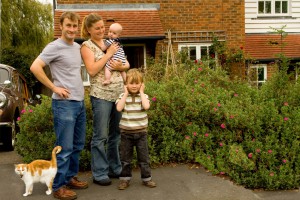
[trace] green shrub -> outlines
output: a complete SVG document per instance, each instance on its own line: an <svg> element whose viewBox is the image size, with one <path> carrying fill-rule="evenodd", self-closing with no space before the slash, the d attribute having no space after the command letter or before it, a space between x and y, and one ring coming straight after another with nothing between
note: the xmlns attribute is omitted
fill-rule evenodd
<svg viewBox="0 0 300 200"><path fill-rule="evenodd" d="M202 165L214 174L223 174L228 176L237 183L249 188L264 188L269 190L298 188L300 183L300 113L299 84L290 81L286 72L281 71L259 89L250 87L248 83L237 80L230 80L226 72L218 67L213 69L200 62L195 63L190 61L182 64L182 59L178 59L175 66L166 66L162 64L156 64L148 65L145 72L146 86L146 92L149 96L151 101L151 107L148 112L149 118L149 133L148 138L151 164L161 164L175 162L195 162ZM29 161L39 158L49 158L55 140L53 130L50 99L44 96L42 104L35 107L29 107L19 120L21 131L18 136L17 147L18 153L23 156L25 161ZM92 135L92 120L91 107L87 96L86 100L87 112L87 136L85 149L82 153L80 165L82 170L90 170L90 143ZM31 113L28 109L33 109Z"/></svg>
<svg viewBox="0 0 300 200"><path fill-rule="evenodd" d="M18 121L20 128L20 133L17 135L16 150L23 158L23 161L27 163L37 159L51 159L51 152L54 146L55 142L55 135L54 130L52 113L51 106L51 98L46 96L42 95L42 100L40 105L33 106L29 106L23 110L21 116ZM91 106L88 95L86 96L85 101L87 112L86 138L85 150L81 152L81 157L80 168L82 170L90 170L90 143L92 135L92 121Z"/></svg>

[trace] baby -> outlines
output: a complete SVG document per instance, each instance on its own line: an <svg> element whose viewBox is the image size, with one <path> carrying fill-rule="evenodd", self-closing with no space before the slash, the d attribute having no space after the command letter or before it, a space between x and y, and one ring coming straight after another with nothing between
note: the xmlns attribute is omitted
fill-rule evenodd
<svg viewBox="0 0 300 200"><path fill-rule="evenodd" d="M115 60L121 60L123 65L124 64L126 63L126 59L124 51L121 45L120 44L120 40L119 38L121 34L122 30L122 26L118 23L112 23L110 27L108 33L108 39L104 41L104 45L100 47L104 52L111 44L115 43L114 42L119 44L119 47L117 52L113 55L112 59ZM113 70L111 67L109 62L107 62L105 68L105 80L103 81L103 85L107 85L111 83L111 73ZM124 82L126 81L126 73L124 72L120 72Z"/></svg>

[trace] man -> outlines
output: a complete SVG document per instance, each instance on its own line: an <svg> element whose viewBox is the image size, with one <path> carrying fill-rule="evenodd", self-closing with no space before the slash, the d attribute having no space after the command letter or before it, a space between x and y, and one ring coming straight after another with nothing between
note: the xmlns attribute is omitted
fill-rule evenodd
<svg viewBox="0 0 300 200"><path fill-rule="evenodd" d="M78 31L79 17L75 12L64 12L60 18L60 28L62 32L61 37L47 45L39 56L34 61L30 68L31 72L36 76L36 78L53 92L52 99L52 108L54 124L54 128L56 136L56 145L62 146L62 151L57 156L57 173L53 183L53 197L60 199L77 199L76 193L69 189L84 189L88 187L87 182L80 181L75 177L79 170L79 161L80 153L84 146L85 141L86 113L84 102L84 90L81 77L81 64L80 45L73 41ZM47 77L43 69L47 65L49 65L53 82Z"/></svg>

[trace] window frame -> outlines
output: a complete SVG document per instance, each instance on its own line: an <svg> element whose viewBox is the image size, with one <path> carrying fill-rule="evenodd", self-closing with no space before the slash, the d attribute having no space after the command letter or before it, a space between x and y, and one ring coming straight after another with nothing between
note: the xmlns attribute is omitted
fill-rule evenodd
<svg viewBox="0 0 300 200"><path fill-rule="evenodd" d="M81 65L81 73L82 81L84 86L90 86L90 78L89 74L88 74L85 66L83 62ZM83 78L86 77L86 79Z"/></svg>
<svg viewBox="0 0 300 200"><path fill-rule="evenodd" d="M257 14L259 17L274 16L290 16L291 2L290 0L258 0L257 3ZM271 2L271 13L259 13L259 4L260 2L264 2L264 11L265 9L265 2L266 2L269 1ZM276 8L276 2L279 1L281 2L281 13L277 13L275 12ZM282 13L282 2L283 2L286 1L287 3L287 13Z"/></svg>
<svg viewBox="0 0 300 200"><path fill-rule="evenodd" d="M250 65L250 74L252 71L252 69L256 69L256 78L257 76L256 80L252 80L250 76L249 80L250 82L255 84L258 88L261 84L264 84L267 80L267 64L256 64L254 65ZM259 68L263 68L264 74L264 80L257 80L259 79L258 70ZM252 76L252 74L249 75Z"/></svg>
<svg viewBox="0 0 300 200"><path fill-rule="evenodd" d="M183 44L178 44L178 51L180 51L184 48L188 48L189 49L191 47L196 47L196 60L202 60L200 59L204 56L201 55L201 47L207 47L207 55L205 56L210 56L209 53L209 47L213 45L210 43L181 43ZM189 59L190 57L190 51L188 51Z"/></svg>

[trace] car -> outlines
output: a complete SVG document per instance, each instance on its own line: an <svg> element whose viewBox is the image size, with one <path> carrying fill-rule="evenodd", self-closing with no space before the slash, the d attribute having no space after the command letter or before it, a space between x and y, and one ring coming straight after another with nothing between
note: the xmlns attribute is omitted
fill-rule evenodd
<svg viewBox="0 0 300 200"><path fill-rule="evenodd" d="M19 73L16 69L10 66L4 64L0 64L0 144L2 143L4 150L10 151L14 150L15 140L16 142L16 136L19 132L20 129L17 122L18 117L20 117L21 111L29 104L35 104L31 94L30 90L29 90L24 76Z"/></svg>

